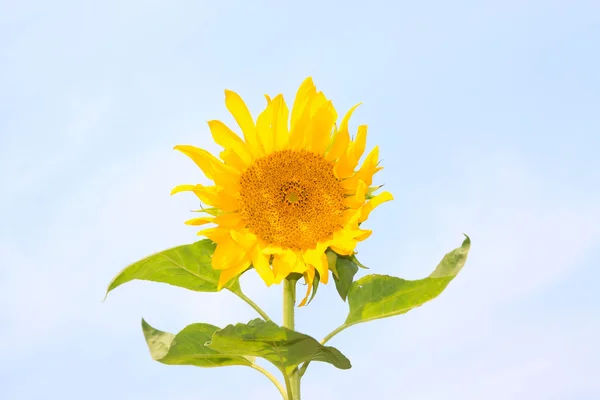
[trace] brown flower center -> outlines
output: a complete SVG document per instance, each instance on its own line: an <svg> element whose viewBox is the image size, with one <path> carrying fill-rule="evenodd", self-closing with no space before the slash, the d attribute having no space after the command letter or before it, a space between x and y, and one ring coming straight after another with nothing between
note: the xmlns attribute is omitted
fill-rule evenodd
<svg viewBox="0 0 600 400"><path fill-rule="evenodd" d="M305 150L282 150L258 160L241 175L240 212L245 223L257 236L272 245L296 249L305 249L314 248L317 243L331 238L333 232L341 226L344 207L344 190L333 172L333 163L319 155Z"/></svg>

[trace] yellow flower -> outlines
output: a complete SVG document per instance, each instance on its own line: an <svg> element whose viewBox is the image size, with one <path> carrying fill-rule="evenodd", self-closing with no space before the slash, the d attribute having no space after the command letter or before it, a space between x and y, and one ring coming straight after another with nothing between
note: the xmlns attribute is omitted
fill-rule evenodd
<svg viewBox="0 0 600 400"><path fill-rule="evenodd" d="M204 203L212 207L200 210L208 215L185 222L190 225L215 224L199 233L217 243L212 259L213 268L220 271L219 289L252 265L267 285L279 283L291 273L303 273L310 294L316 271L322 283L328 282L328 264L325 252L329 248L340 255L352 255L358 242L367 238L372 232L359 226L376 206L393 198L388 191L373 196L372 177L383 167L378 166L378 147L373 148L357 171L357 165L365 150L367 126L361 124L353 141L349 136L348 122L357 105L350 109L337 128L337 114L331 102L315 87L311 78L307 78L299 88L290 114L282 95L267 99L267 105L255 122L242 98L235 92L225 90L225 104L243 132L243 140L222 122L214 120L208 122L214 141L224 148L219 159L202 149L187 145L179 145L174 148L190 157L215 185L183 185L175 187L172 192L192 191ZM300 305L306 304L306 297Z"/></svg>

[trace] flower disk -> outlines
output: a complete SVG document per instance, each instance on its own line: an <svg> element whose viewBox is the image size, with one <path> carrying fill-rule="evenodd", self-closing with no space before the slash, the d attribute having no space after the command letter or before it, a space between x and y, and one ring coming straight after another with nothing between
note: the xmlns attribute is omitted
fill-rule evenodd
<svg viewBox="0 0 600 400"><path fill-rule="evenodd" d="M366 147L367 126L361 125L354 139L349 138L348 122L357 105L349 110L337 127L337 111L322 92L318 92L310 77L299 87L291 113L281 95L267 99L267 106L255 120L238 94L225 90L225 103L243 133L243 139L220 121L209 121L209 127L215 142L224 148L219 159L202 149L187 144L174 147L190 157L214 185L181 185L174 188L172 194L190 190L208 207L199 211L208 215L186 221L190 225L215 224L197 233L217 243L212 258L212 268L221 271L218 284L219 289L251 266L268 285L280 282L292 273L302 274L307 284L307 293L300 305L304 305L310 292L317 273L321 283L327 283L329 272L328 260L325 252L329 249L340 255L353 255L358 242L366 239L372 232L360 227L375 207L393 198L389 191L374 195L378 187L371 186L374 174L380 170L377 146L365 157L360 168L356 169Z"/></svg>
<svg viewBox="0 0 600 400"><path fill-rule="evenodd" d="M298 250L314 248L316 243L331 239L334 232L342 227L343 212L346 208L344 201L345 190L333 172L334 163L321 156L304 150L282 150L260 159L241 175L240 188L240 213L246 226L262 240L273 245Z"/></svg>

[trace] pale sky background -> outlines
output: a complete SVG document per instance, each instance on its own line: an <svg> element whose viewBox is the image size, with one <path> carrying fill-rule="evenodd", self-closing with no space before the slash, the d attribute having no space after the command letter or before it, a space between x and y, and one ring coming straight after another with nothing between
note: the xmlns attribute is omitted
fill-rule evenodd
<svg viewBox="0 0 600 400"><path fill-rule="evenodd" d="M438 299L406 315L353 327L329 342L350 357L354 367L347 371L314 362L303 380L303 399L318 399L522 399L583 400L600 398L600 158L600 3L596 1L296 1L50 1L0 0L0 344L0 400L56 399L116 400L277 399L279 394L267 379L247 367L210 369L165 366L151 360L139 326L142 316L159 329L176 332L192 322L207 322L222 326L256 317L245 304L229 294L203 294L159 284L135 282L119 288L101 303L107 283L123 266L155 251L197 240L195 229L182 224L197 204L191 195L168 196L173 185L203 181L199 170L172 146L189 143L215 150L205 121L219 118L231 123L223 101L225 87L240 92L255 115L264 105L263 94L283 93L290 102L302 80L310 75L341 112L362 101L352 124L369 124L368 148L379 145L385 168L377 177L397 198L375 211L367 224L375 233L358 248L361 260L375 272L416 279L427 276L445 253L460 244L463 232L470 234L474 245L465 269ZM343 321L347 308L331 285L322 287L312 304L298 312L298 330L320 339ZM280 318L280 287L267 288L252 274L246 274L242 285L270 314Z"/></svg>

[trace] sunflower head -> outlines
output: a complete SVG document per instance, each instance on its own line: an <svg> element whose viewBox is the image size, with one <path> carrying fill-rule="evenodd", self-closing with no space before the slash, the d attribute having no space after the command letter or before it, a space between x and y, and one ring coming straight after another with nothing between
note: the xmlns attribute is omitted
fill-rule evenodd
<svg viewBox="0 0 600 400"><path fill-rule="evenodd" d="M361 166L356 169L366 147L367 126L361 124L353 141L348 130L348 122L357 105L348 111L338 127L336 110L322 92L318 92L310 77L300 85L290 114L282 95L267 99L267 105L255 121L239 94L225 90L225 103L242 131L243 139L220 121L208 121L209 127L215 142L224 148L219 159L202 149L182 144L174 148L190 157L214 184L210 187L197 184L176 186L171 194L190 190L208 207L199 211L207 215L185 222L190 225L215 225L198 233L214 241L217 245L212 258L212 267L220 271L219 288L252 266L267 284L279 283L291 273L303 274L308 287L306 296L300 305L305 305L317 273L322 283L327 283L329 270L326 252L329 248L340 256L352 256L358 243L372 234L370 230L361 229L361 225L377 205L393 199L389 191L374 195L373 175L380 170L377 146L366 156Z"/></svg>

